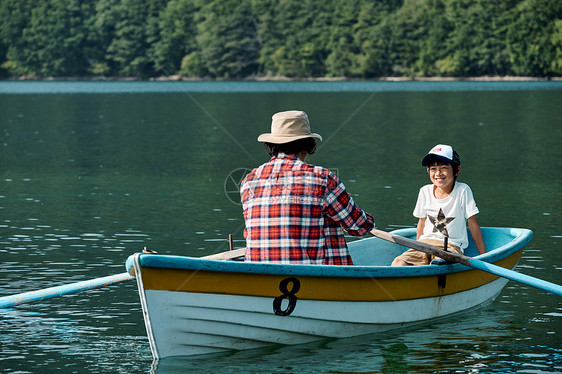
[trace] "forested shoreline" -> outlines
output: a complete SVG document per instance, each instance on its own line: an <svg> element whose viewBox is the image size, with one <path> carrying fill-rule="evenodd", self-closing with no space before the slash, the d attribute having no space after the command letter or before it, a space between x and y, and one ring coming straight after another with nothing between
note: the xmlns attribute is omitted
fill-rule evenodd
<svg viewBox="0 0 562 374"><path fill-rule="evenodd" d="M498 77L529 77L550 79L562 76L562 1L556 0L325 0L209 0L0 0L0 79L62 79L66 77L86 79L405 79L442 79L489 76Z"/></svg>

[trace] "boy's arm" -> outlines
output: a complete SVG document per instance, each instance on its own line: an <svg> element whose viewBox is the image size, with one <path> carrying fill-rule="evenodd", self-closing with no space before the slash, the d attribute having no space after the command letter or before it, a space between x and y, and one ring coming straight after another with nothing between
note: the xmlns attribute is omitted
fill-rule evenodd
<svg viewBox="0 0 562 374"><path fill-rule="evenodd" d="M470 216L467 221L467 224L471 234L477 247L479 254L483 254L486 253L486 250L484 242L479 224L476 218L476 215Z"/></svg>
<svg viewBox="0 0 562 374"><path fill-rule="evenodd" d="M419 239L423 233L424 228L426 219L426 217L422 218L419 218L419 220L417 226L417 231L416 240L420 240Z"/></svg>

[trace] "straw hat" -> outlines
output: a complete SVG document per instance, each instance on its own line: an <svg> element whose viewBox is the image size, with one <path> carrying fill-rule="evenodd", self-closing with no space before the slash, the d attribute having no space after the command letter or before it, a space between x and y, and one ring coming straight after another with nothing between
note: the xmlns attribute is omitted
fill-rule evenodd
<svg viewBox="0 0 562 374"><path fill-rule="evenodd" d="M321 141L323 139L319 134L311 133L310 126L307 114L305 112L293 110L294 111L286 111L277 113L272 116L271 133L265 133L260 135L257 140L261 142L267 142L277 144L282 144L304 138L312 137Z"/></svg>

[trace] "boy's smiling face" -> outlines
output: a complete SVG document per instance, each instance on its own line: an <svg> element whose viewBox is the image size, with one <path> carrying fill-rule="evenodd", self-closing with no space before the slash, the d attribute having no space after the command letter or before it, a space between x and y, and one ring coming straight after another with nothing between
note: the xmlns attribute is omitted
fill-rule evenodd
<svg viewBox="0 0 562 374"><path fill-rule="evenodd" d="M455 182L455 178L460 172L460 166L455 176L452 165L443 163L434 162L427 167L430 179L434 186L444 191L448 192L452 191Z"/></svg>

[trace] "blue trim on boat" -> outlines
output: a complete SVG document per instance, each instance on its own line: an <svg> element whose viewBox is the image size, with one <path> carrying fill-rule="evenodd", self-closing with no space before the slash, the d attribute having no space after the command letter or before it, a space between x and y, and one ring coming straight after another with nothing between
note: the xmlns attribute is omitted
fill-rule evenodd
<svg viewBox="0 0 562 374"><path fill-rule="evenodd" d="M317 276L322 277L391 277L425 276L460 272L472 269L462 264L435 265L407 267L373 266L343 266L321 265L285 264L250 262L215 260L183 256L169 255L139 254L139 261L142 266L175 269L186 269L225 272L252 273L279 275ZM483 235L488 249L494 248L494 244L507 243L483 255L477 256L478 260L493 263L515 253L530 241L532 237L532 231L527 229L511 228L482 228ZM389 243L375 237L371 237L348 243L351 251L353 247L367 245L374 248L372 253L376 256L376 248L371 241L377 241ZM415 228L394 230L392 233L410 238L415 237ZM126 262L127 270L133 267L132 256ZM392 244L404 251L404 247ZM471 246L467 250L467 255L470 255Z"/></svg>

